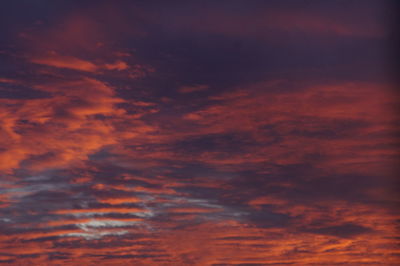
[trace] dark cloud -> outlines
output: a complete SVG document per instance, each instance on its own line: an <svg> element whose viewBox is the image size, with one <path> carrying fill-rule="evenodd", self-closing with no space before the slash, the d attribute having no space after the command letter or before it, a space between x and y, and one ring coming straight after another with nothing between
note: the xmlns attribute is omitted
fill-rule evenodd
<svg viewBox="0 0 400 266"><path fill-rule="evenodd" d="M304 231L313 233L318 234L323 234L335 236L340 237L349 238L362 234L370 233L372 230L369 228L358 225L357 224L347 223L348 224L343 224L335 226L331 226L318 228L314 228L304 229Z"/></svg>

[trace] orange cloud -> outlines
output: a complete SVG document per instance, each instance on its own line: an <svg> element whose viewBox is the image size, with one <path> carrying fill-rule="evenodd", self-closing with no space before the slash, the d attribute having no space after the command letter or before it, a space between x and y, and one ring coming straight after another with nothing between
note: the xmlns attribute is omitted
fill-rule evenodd
<svg viewBox="0 0 400 266"><path fill-rule="evenodd" d="M4 150L0 153L2 170L8 170L18 167L22 161L29 160L29 166L36 169L62 166L74 161L85 160L86 156L104 146L117 142L118 136L113 134L114 128L107 121L94 117L98 115L116 117L123 115L124 111L115 105L123 100L115 97L112 88L97 80L85 78L77 81L61 82L37 86L41 90L50 93L51 97L47 98L30 100L10 100L2 99L1 115L2 127L1 133L3 137L1 143Z"/></svg>
<svg viewBox="0 0 400 266"><path fill-rule="evenodd" d="M132 207L128 208L107 208L87 209L78 209L62 210L58 210L53 213L58 214L64 214L68 215L79 214L98 214L100 215L104 213L120 213L124 214L137 213L144 213L149 212L146 210L141 208L137 208Z"/></svg>
<svg viewBox="0 0 400 266"><path fill-rule="evenodd" d="M157 89L120 91L126 87L137 88L130 81L154 71L153 67L132 63L129 53L117 46L128 35L129 42L139 34L127 16L137 17L144 22L146 15L133 8L125 12L111 3L65 16L45 29L35 24L32 31L20 35L29 46L21 58L29 58L28 71L16 71L15 76L32 71L34 78L18 79L0 78L5 87L20 86L40 91L36 97L0 99L0 171L8 178L17 180L19 186L0 183L0 208L5 214L0 219L0 263L22 265L189 265L259 265L282 264L305 265L380 265L399 265L399 258L395 241L397 215L385 205L397 202L397 196L379 184L395 175L398 152L395 148L397 115L394 111L398 102L385 85L366 82L343 82L321 85L284 84L278 81L242 86L217 95L205 84L177 87L181 98L195 92L213 97L182 105L171 98L148 100L159 95ZM228 35L239 41L244 37L269 38L274 34L296 33L341 37L382 37L383 32L378 25L334 20L329 16L273 10L252 11L252 16L222 12L217 9L199 17L195 14L176 16L162 25L217 34ZM354 192L352 200L333 193L334 189ZM351 187L350 178L365 178L365 186ZM155 83L171 74L169 68L165 76L154 78ZM163 60L171 57L160 48ZM42 171L44 177L35 177L36 171ZM158 17L150 15L148 21L155 21ZM197 80L189 75L188 80Z"/></svg>
<svg viewBox="0 0 400 266"><path fill-rule="evenodd" d="M393 137L395 119L393 108L396 99L390 95L390 89L378 84L356 83L349 83L330 86L312 87L295 92L275 93L261 93L248 91L248 95L244 94L230 93L221 96L216 104L195 112L184 115L184 119L198 125L197 135L207 134L248 133L256 141L265 142L274 138L262 133L262 127L270 127L274 129L272 133L280 136L280 142L263 147L255 147L247 156L229 154L217 152L206 152L196 156L201 160L211 164L221 164L238 165L246 163L271 162L282 164L289 164L302 162L308 154L319 153L330 157L315 164L321 163L321 168L326 168L328 162L332 163L329 169L337 171L360 171L359 165L375 162L381 162L382 155L387 155L387 162L384 167L391 164L397 153L389 146L373 152L369 149L370 145L378 146L395 141ZM355 138L349 133L340 133L347 130L356 132L359 137ZM377 132L386 132L387 136L380 137Z"/></svg>
<svg viewBox="0 0 400 266"><path fill-rule="evenodd" d="M61 68L90 72L95 72L98 70L98 66L97 66L91 62L83 60L78 58L67 56L53 55L53 56L37 58L33 58L30 60L32 63Z"/></svg>
<svg viewBox="0 0 400 266"><path fill-rule="evenodd" d="M109 70L117 70L119 71L124 70L130 67L124 62L120 60L119 60L114 63L110 64L105 64L105 66L104 67Z"/></svg>
<svg viewBox="0 0 400 266"><path fill-rule="evenodd" d="M188 208L170 208L169 207L168 212L175 213L208 213L217 212L220 210L213 208L192 208L186 207Z"/></svg>
<svg viewBox="0 0 400 266"><path fill-rule="evenodd" d="M141 202L141 199L140 199L136 197L129 197L127 198L100 198L97 200L101 203L103 203L113 205L125 204L132 203L136 203Z"/></svg>

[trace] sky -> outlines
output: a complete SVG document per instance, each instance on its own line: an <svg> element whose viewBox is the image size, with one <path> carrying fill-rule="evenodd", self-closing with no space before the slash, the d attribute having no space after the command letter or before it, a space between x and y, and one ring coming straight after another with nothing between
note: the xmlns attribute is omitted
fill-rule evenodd
<svg viewBox="0 0 400 266"><path fill-rule="evenodd" d="M396 61L395 10L394 1L374 0L272 0L170 1L4 0L0 13L0 265L217 265L399 265L399 157L398 96L394 71Z"/></svg>

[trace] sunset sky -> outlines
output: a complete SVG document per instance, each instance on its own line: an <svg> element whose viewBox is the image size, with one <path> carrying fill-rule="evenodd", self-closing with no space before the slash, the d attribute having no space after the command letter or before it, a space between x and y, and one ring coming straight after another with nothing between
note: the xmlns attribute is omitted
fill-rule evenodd
<svg viewBox="0 0 400 266"><path fill-rule="evenodd" d="M399 100L394 77L396 20L395 1L375 0L223 0L219 1L37 0L3 0L0 12L0 265L44 266L49 265L217 266L230 265L254 266L272 265L400 265L399 156Z"/></svg>

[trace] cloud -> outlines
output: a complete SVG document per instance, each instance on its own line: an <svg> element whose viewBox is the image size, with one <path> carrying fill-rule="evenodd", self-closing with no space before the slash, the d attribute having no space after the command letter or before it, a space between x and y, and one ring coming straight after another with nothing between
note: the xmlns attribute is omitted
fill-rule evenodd
<svg viewBox="0 0 400 266"><path fill-rule="evenodd" d="M98 215L101 216L109 214L116 213L135 215L142 216L142 215L146 216L147 215L151 216L151 211L145 209L139 208L130 207L128 208L108 208L86 209L80 209L60 210L56 210L54 214L70 215L78 217L85 216L94 216Z"/></svg>
<svg viewBox="0 0 400 266"><path fill-rule="evenodd" d="M117 70L119 71L124 70L130 67L123 61L119 60L115 62L110 64L105 64L105 66L104 67L109 70Z"/></svg>
<svg viewBox="0 0 400 266"><path fill-rule="evenodd" d="M208 213L217 212L220 210L213 208L169 208L168 211L172 213Z"/></svg>
<svg viewBox="0 0 400 266"><path fill-rule="evenodd" d="M65 56L56 55L49 57L35 58L31 59L31 62L37 64L55 67L58 68L63 68L82 71L91 72L95 72L98 70L98 66L97 66L91 62L83 60L78 58Z"/></svg>
<svg viewBox="0 0 400 266"><path fill-rule="evenodd" d="M269 93L257 93L246 95L228 93L220 98L217 103L201 110L183 115L184 119L198 125L198 134L204 136L222 136L229 133L232 137L239 134L245 135L248 142L252 138L255 143L268 143L264 148L257 146L248 146L247 155L243 156L239 152L236 157L233 153L228 155L219 146L216 153L209 150L196 158L207 160L208 163L237 165L254 162L272 162L280 164L303 163L306 159L307 154L321 154L322 164L335 162L338 157L345 161L347 157L345 151L353 150L351 157L354 161L357 157L358 163L369 163L373 160L381 160L373 155L367 155L361 147L367 147L372 141L377 145L390 142L394 139L382 137L371 133L377 130L388 133L392 132L394 119L391 107L394 103L385 89L373 84L359 83L361 84L341 84L325 87L310 87L299 92ZM346 164L346 168L331 166L338 170L360 171L356 164ZM356 139L352 138L355 133L362 137ZM296 152L287 153L288 149ZM335 149L328 149L335 145Z"/></svg>
<svg viewBox="0 0 400 266"><path fill-rule="evenodd" d="M35 4L8 16L10 4L6 4L6 21L16 21L5 30L19 36L19 41L8 39L0 55L2 62L0 112L0 225L0 262L22 265L91 265L109 263L115 265L249 265L329 265L396 264L397 193L395 189L397 153L397 98L377 69L381 68L381 46L387 31L383 29L374 4L354 5L348 1L344 5L314 2L306 7L298 3L264 2L172 3L146 4L126 3L116 5L100 1L95 5L69 3Z"/></svg>
<svg viewBox="0 0 400 266"><path fill-rule="evenodd" d="M344 238L356 236L361 234L370 233L372 230L369 228L354 224L348 223L347 224L343 224L334 226L323 227L319 228L314 228L304 229L308 232L310 232L318 234L324 234L331 235L339 237L346 237Z"/></svg>
<svg viewBox="0 0 400 266"><path fill-rule="evenodd" d="M71 56L63 56L53 53L52 55L48 56L34 57L30 59L30 62L36 64L63 69L67 69L86 72L93 73L99 73L105 70L114 70L119 71L126 70L130 68L128 64L124 61L118 60L113 63L100 63L92 62ZM137 66L132 73L138 72Z"/></svg>
<svg viewBox="0 0 400 266"><path fill-rule="evenodd" d="M210 87L207 85L195 85L191 86L183 86L179 88L179 92L184 93L189 93L201 91L207 90Z"/></svg>
<svg viewBox="0 0 400 266"><path fill-rule="evenodd" d="M68 225L87 224L91 224L94 220L94 224L100 224L98 225L104 224L104 225L114 221L117 222L122 222L116 224L137 224L143 221L143 219L139 218L131 218L133 217L125 218L111 219L108 217L96 217L96 219L89 218L79 219L66 219L66 218L62 216L58 216L59 219L50 221L47 222L40 226L47 227L56 227Z"/></svg>
<svg viewBox="0 0 400 266"><path fill-rule="evenodd" d="M17 99L13 100L1 99L2 105L0 118L2 122L2 144L3 150L0 154L1 160L0 169L7 171L18 168L23 161L25 167L33 169L55 168L65 166L72 163L86 160L89 155L108 145L118 143L119 139L132 136L136 131L132 130L130 134L125 134L124 131L116 132L119 122L134 116L127 115L125 110L117 106L125 100L115 96L114 89L102 82L91 78L83 78L78 80L68 81L57 81L46 84L37 85L38 89L49 94L49 97L31 100ZM135 123L136 119L132 119L130 123ZM152 128L147 126L148 131Z"/></svg>
<svg viewBox="0 0 400 266"><path fill-rule="evenodd" d="M137 203L141 201L141 199L136 197L132 197L122 198L118 197L118 198L113 197L111 198L100 198L97 200L101 203L104 203L112 205L124 204Z"/></svg>
<svg viewBox="0 0 400 266"><path fill-rule="evenodd" d="M86 239L87 240L92 240L99 239L105 236L119 236L124 235L128 233L128 231L124 230L120 231L105 231L97 232L97 231L81 233L71 233L61 234L60 237L81 237Z"/></svg>
<svg viewBox="0 0 400 266"><path fill-rule="evenodd" d="M90 220L90 221L82 223L78 223L77 226L82 229L84 230L88 230L90 228L95 228L114 227L125 227L137 224L141 222L133 221L128 221L110 220Z"/></svg>

